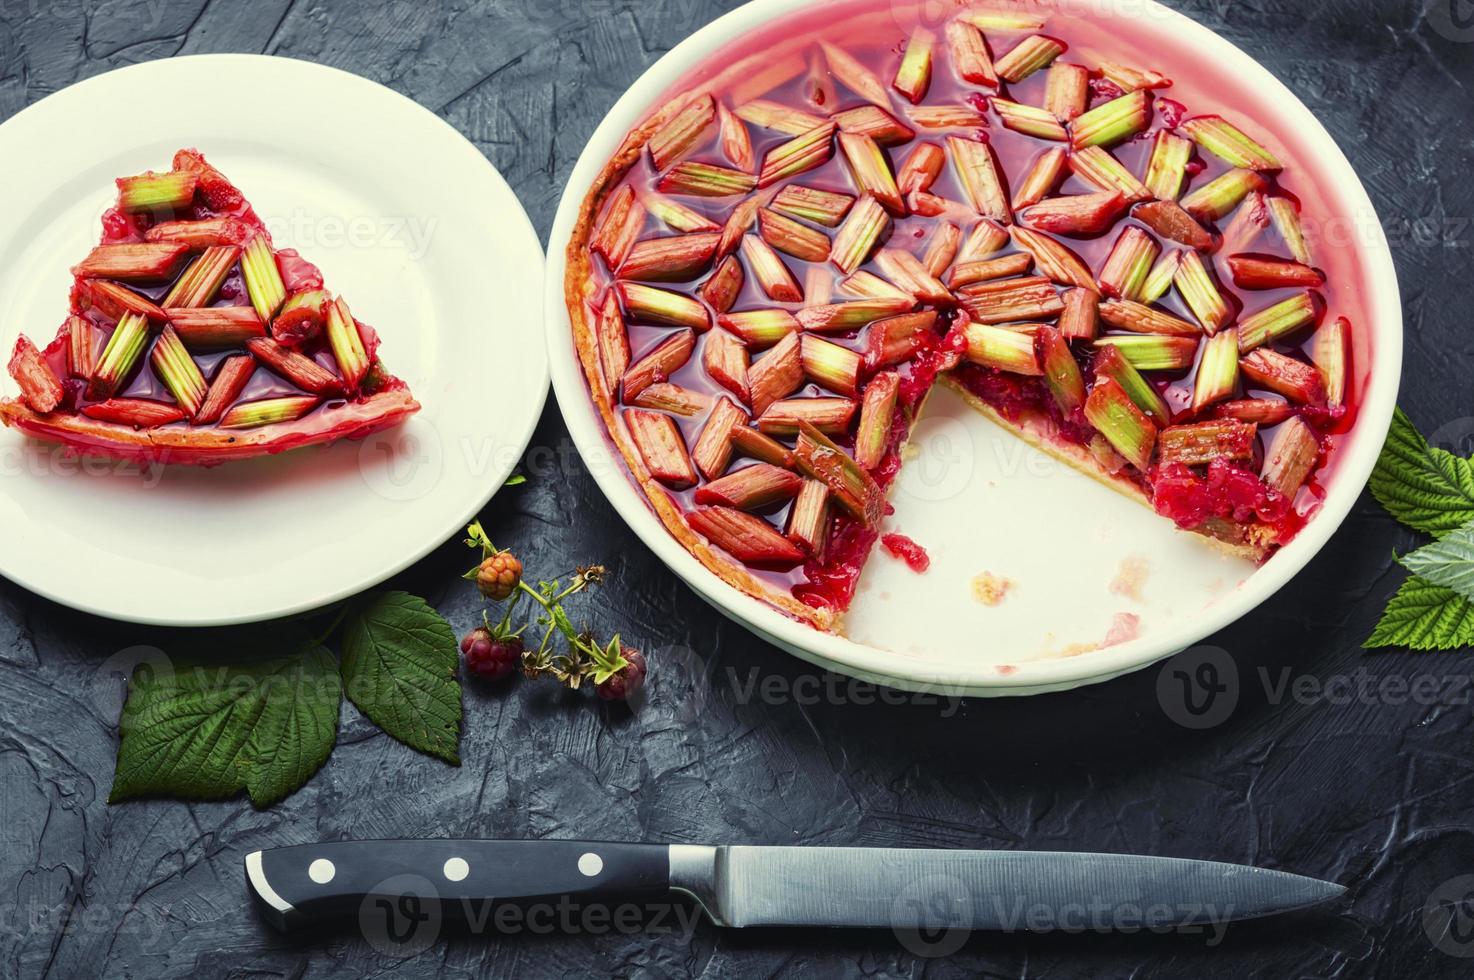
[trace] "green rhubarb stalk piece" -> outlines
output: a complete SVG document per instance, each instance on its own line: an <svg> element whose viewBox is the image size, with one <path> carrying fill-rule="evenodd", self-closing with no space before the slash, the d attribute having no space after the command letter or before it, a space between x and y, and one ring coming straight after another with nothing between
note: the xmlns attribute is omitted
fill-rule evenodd
<svg viewBox="0 0 1474 980"><path fill-rule="evenodd" d="M1158 430L1152 422L1133 402L1119 384L1109 378L1098 378L1085 404L1084 412L1087 419L1111 444L1114 449L1139 470L1144 472L1149 468Z"/></svg>
<svg viewBox="0 0 1474 980"><path fill-rule="evenodd" d="M1096 145L1075 150L1070 156L1070 165L1073 171L1083 179L1105 191L1119 193L1128 205L1151 199L1153 193L1107 150Z"/></svg>
<svg viewBox="0 0 1474 980"><path fill-rule="evenodd" d="M703 332L710 326L710 314L700 301L681 293L648 285L620 280L614 286L626 315L632 321L645 323L688 327Z"/></svg>
<svg viewBox="0 0 1474 980"><path fill-rule="evenodd" d="M1191 368L1196 357L1199 341L1197 337L1163 335L1159 334L1136 334L1099 337L1093 342L1097 348L1112 347L1119 351L1131 365L1141 371L1183 371Z"/></svg>
<svg viewBox="0 0 1474 980"><path fill-rule="evenodd" d="M896 296L892 297L864 299L809 307L799 310L794 316L803 330L816 333L847 333L865 326L875 321L909 312L916 305L909 297Z"/></svg>
<svg viewBox="0 0 1474 980"><path fill-rule="evenodd" d="M716 120L716 106L712 96L703 93L690 100L651 136L648 144L652 162L657 171L663 171L699 144L710 132Z"/></svg>
<svg viewBox="0 0 1474 980"><path fill-rule="evenodd" d="M187 208L193 200L198 180L198 173L186 171L174 171L163 173L150 173L118 179L116 183L119 189L118 209L131 212Z"/></svg>
<svg viewBox="0 0 1474 980"><path fill-rule="evenodd" d="M690 161L685 161L677 164L661 176L657 185L660 192L701 197L724 197L749 193L758 186L758 177L726 167Z"/></svg>
<svg viewBox="0 0 1474 980"><path fill-rule="evenodd" d="M768 352L758 359L749 369L750 406L756 416L761 416L773 402L791 395L801 387L805 378L801 357L799 338L795 335L788 335L781 340Z"/></svg>
<svg viewBox="0 0 1474 980"><path fill-rule="evenodd" d="M725 330L738 337L747 348L754 350L762 350L773 346L787 336L801 332L801 324L794 314L782 309L761 309L728 313L718 317L718 324Z"/></svg>
<svg viewBox="0 0 1474 980"><path fill-rule="evenodd" d="M1148 304L1154 303L1163 297L1172 288L1183 251L1174 250L1161 256L1143 283L1137 301Z"/></svg>
<svg viewBox="0 0 1474 980"><path fill-rule="evenodd" d="M947 136L947 145L950 156L971 206L984 217L1006 224L1012 220L1012 212L1000 178L993 152L989 145L957 136Z"/></svg>
<svg viewBox="0 0 1474 980"><path fill-rule="evenodd" d="M915 306L914 297L875 274L866 270L862 270L851 274L839 283L839 289L845 293L864 298L881 300L892 299L906 300L908 309Z"/></svg>
<svg viewBox="0 0 1474 980"><path fill-rule="evenodd" d="M792 436L797 435L801 422L812 426L818 431L830 435L840 435L847 432L858 406L849 398L821 396L781 399L770 404L761 414L756 423L762 432L776 436Z"/></svg>
<svg viewBox="0 0 1474 980"><path fill-rule="evenodd" d="M805 479L804 484L790 509L786 533L789 540L815 561L822 560L827 540L830 511L830 493L828 488L821 480Z"/></svg>
<svg viewBox="0 0 1474 980"><path fill-rule="evenodd" d="M88 397L93 400L102 401L112 397L139 361L149 336L148 320L141 315L129 313L119 320L104 348L89 382Z"/></svg>
<svg viewBox="0 0 1474 980"><path fill-rule="evenodd" d="M1047 326L1041 326L1034 337L1037 357L1046 384L1058 405L1066 415L1083 406L1086 399L1086 390L1083 375L1068 343L1057 329Z"/></svg>
<svg viewBox="0 0 1474 980"><path fill-rule="evenodd" d="M635 203L639 209L631 209L624 219L629 230L630 241L623 243L624 251L628 250L644 226L644 217L647 212L672 230L685 233L720 231L723 226L674 199L652 191L647 191L639 195ZM622 260L623 252L618 252L613 257L605 256L612 268L617 268ZM623 185L621 190L627 189L629 185Z"/></svg>
<svg viewBox="0 0 1474 980"><path fill-rule="evenodd" d="M1065 127L1051 111L1043 108L1022 104L994 96L991 102L1005 128L1036 138L1062 142L1068 140L1069 135Z"/></svg>
<svg viewBox="0 0 1474 980"><path fill-rule="evenodd" d="M150 359L155 371L182 410L192 417L198 413L208 392L205 379L178 335L172 326L165 326L154 346Z"/></svg>
<svg viewBox="0 0 1474 980"><path fill-rule="evenodd" d="M1168 130L1164 129L1157 132L1154 138L1144 183L1151 196L1161 200L1175 200L1180 196L1186 177L1186 169L1192 155L1192 142Z"/></svg>
<svg viewBox="0 0 1474 980"><path fill-rule="evenodd" d="M797 467L808 476L826 483L835 503L868 528L877 525L883 515L885 504L884 493L868 472L834 443L810 424L801 421L794 456Z"/></svg>
<svg viewBox="0 0 1474 980"><path fill-rule="evenodd" d="M1309 352L1312 362L1320 373L1328 405L1334 408L1345 404L1349 381L1351 349L1351 323L1346 317L1338 317L1317 330L1311 341Z"/></svg>
<svg viewBox="0 0 1474 980"><path fill-rule="evenodd" d="M1275 432L1266 451L1261 476L1264 482L1292 500L1315 468L1320 454L1320 443L1314 432L1304 420L1297 416L1291 416Z"/></svg>
<svg viewBox="0 0 1474 980"><path fill-rule="evenodd" d="M833 76L858 96L881 107L888 107L890 103L886 88L882 81L863 64L843 49L829 42L821 41L820 46Z"/></svg>
<svg viewBox="0 0 1474 980"><path fill-rule="evenodd" d="M1171 87L1172 81L1157 71L1140 69L1113 62L1106 61L1099 64L1098 69L1103 77L1114 84L1124 92Z"/></svg>
<svg viewBox="0 0 1474 980"><path fill-rule="evenodd" d="M207 307L214 299L237 260L244 257L241 249L234 246L219 246L206 249L184 273L165 296L161 306L168 308L194 308ZM271 268L275 271L275 260L271 259ZM282 300L286 296L283 287Z"/></svg>
<svg viewBox="0 0 1474 980"><path fill-rule="evenodd" d="M1044 374L1036 353L1034 338L1027 333L990 325L968 321L961 327L965 345L963 356L973 363L1020 375L1037 376Z"/></svg>
<svg viewBox="0 0 1474 980"><path fill-rule="evenodd" d="M1291 200L1281 197L1269 197L1267 201L1267 207L1273 224L1296 261L1305 266L1313 266L1312 254L1305 236L1297 205Z"/></svg>
<svg viewBox="0 0 1474 980"><path fill-rule="evenodd" d="M805 220L831 228L839 226L857 199L852 195L803 186L798 184L789 184L783 188L773 200L771 206L772 210L790 217Z"/></svg>
<svg viewBox="0 0 1474 980"><path fill-rule="evenodd" d="M1064 149L1056 147L1047 150L1038 157L1015 194L1012 204L1014 210L1022 210L1038 203L1054 192L1059 184L1068 161L1068 155Z"/></svg>
<svg viewBox="0 0 1474 980"><path fill-rule="evenodd" d="M1183 252L1174 281L1176 286L1191 311L1206 332L1211 336L1217 333L1231 318L1233 313L1208 268L1197 251Z"/></svg>
<svg viewBox="0 0 1474 980"><path fill-rule="evenodd" d="M778 251L808 262L824 262L828 260L832 244L828 236L795 220L770 209L764 208L758 211L760 235L764 241ZM713 249L717 242L713 238Z"/></svg>
<svg viewBox="0 0 1474 980"><path fill-rule="evenodd" d="M1067 49L1066 45L1056 39L1036 34L1025 38L994 63L994 68L999 78L1015 84L1048 66Z"/></svg>
<svg viewBox="0 0 1474 980"><path fill-rule="evenodd" d="M1243 318L1239 325L1240 352L1246 353L1267 343L1281 339L1315 321L1318 315L1318 307L1314 293L1307 291Z"/></svg>
<svg viewBox="0 0 1474 980"><path fill-rule="evenodd" d="M1076 149L1091 146L1111 146L1122 142L1146 130L1150 124L1153 112L1149 94L1144 90L1125 95L1085 112L1075 119L1071 125L1072 143Z"/></svg>
<svg viewBox="0 0 1474 980"><path fill-rule="evenodd" d="M803 371L812 381L838 394L850 397L858 396L858 386L863 364L861 355L850 349L813 335L806 334L801 337L800 350Z"/></svg>
<svg viewBox="0 0 1474 980"><path fill-rule="evenodd" d="M1040 30L1047 24L1048 15L1023 9L1013 8L990 8L968 7L958 14L961 19L983 31L1012 32L1021 33Z"/></svg>
<svg viewBox="0 0 1474 980"><path fill-rule="evenodd" d="M220 428L237 429L251 428L297 420L313 410L320 402L319 398L311 396L286 396L235 405L224 414L219 423Z"/></svg>
<svg viewBox="0 0 1474 980"><path fill-rule="evenodd" d="M905 205L885 153L871 137L853 133L840 133L838 139L841 150L852 178L861 192L876 200L891 214L900 217L906 213Z"/></svg>
<svg viewBox="0 0 1474 980"><path fill-rule="evenodd" d="M223 245L244 245L256 231L253 227L241 219L225 217L195 220L164 221L153 225L145 232L145 239L151 243L181 244L196 250Z"/></svg>
<svg viewBox="0 0 1474 980"><path fill-rule="evenodd" d="M1268 149L1219 116L1210 115L1193 118L1183 123L1180 128L1198 145L1230 166L1264 172L1273 172L1282 169L1282 164Z"/></svg>
<svg viewBox="0 0 1474 980"><path fill-rule="evenodd" d="M893 87L913 103L920 103L924 98L931 81L933 57L936 37L930 30L918 26L913 30L893 81Z"/></svg>
<svg viewBox="0 0 1474 980"><path fill-rule="evenodd" d="M875 470L882 462L888 444L896 409L899 389L899 375L892 371L885 371L873 377L865 390L855 442L855 460L865 470Z"/></svg>
<svg viewBox="0 0 1474 980"><path fill-rule="evenodd" d="M1257 428L1254 424L1232 419L1224 419L1172 426L1162 431L1158 438L1159 459L1164 463L1177 463L1190 466L1208 464L1216 460L1243 461L1252 459L1255 447Z"/></svg>
<svg viewBox="0 0 1474 980"><path fill-rule="evenodd" d="M274 252L263 233L249 243L241 254L241 266L243 275L252 304L263 321L270 321L288 296Z"/></svg>
<svg viewBox="0 0 1474 980"><path fill-rule="evenodd" d="M1250 193L1263 191L1267 185L1263 177L1253 170L1235 169L1225 173L1187 195L1181 202L1182 208L1199 221L1217 221L1236 209Z"/></svg>
<svg viewBox="0 0 1474 980"><path fill-rule="evenodd" d="M801 135L826 124L825 118L770 100L755 99L740 105L734 110L737 117L759 127L792 136Z"/></svg>
<svg viewBox="0 0 1474 980"><path fill-rule="evenodd" d="M830 260L836 268L847 274L854 273L870 256L891 228L891 218L882 205L871 196L865 196L855 205L837 233L830 250Z"/></svg>
<svg viewBox="0 0 1474 980"><path fill-rule="evenodd" d="M327 307L326 332L330 347L338 364L348 392L356 391L369 367L369 358L363 342L361 332L344 298L340 297Z"/></svg>
<svg viewBox="0 0 1474 980"><path fill-rule="evenodd" d="M1232 397L1238 385L1239 371L1238 337L1236 328L1228 328L1212 336L1205 344L1194 383L1192 410L1196 415L1209 406Z"/></svg>
<svg viewBox="0 0 1474 980"><path fill-rule="evenodd" d="M886 110L874 105L865 105L835 113L831 118L839 127L839 131L869 137L881 146L897 146L910 141L915 135L914 131Z"/></svg>
<svg viewBox="0 0 1474 980"><path fill-rule="evenodd" d="M1137 227L1127 227L1117 239L1098 277L1098 282L1104 294L1124 300L1140 302L1143 288L1160 252L1160 245L1149 235Z"/></svg>
<svg viewBox="0 0 1474 980"><path fill-rule="evenodd" d="M1254 423L1263 427L1277 426L1293 415L1294 409L1290 402L1280 399L1258 398L1229 400L1215 406L1212 414L1218 418L1232 418Z"/></svg>
<svg viewBox="0 0 1474 980"><path fill-rule="evenodd" d="M964 80L972 83L997 88L998 78L982 33L976 26L961 19L947 23L945 34L953 67Z"/></svg>
<svg viewBox="0 0 1474 980"><path fill-rule="evenodd" d="M1156 388L1126 357L1120 350L1112 346L1098 347L1092 368L1098 378L1108 378L1120 386L1135 405L1159 426L1166 426L1170 422L1171 414L1168 404Z"/></svg>
<svg viewBox="0 0 1474 980"><path fill-rule="evenodd" d="M826 122L770 150L764 159L760 174L754 186L767 187L777 182L823 165L833 155L833 139L838 127L832 120Z"/></svg>

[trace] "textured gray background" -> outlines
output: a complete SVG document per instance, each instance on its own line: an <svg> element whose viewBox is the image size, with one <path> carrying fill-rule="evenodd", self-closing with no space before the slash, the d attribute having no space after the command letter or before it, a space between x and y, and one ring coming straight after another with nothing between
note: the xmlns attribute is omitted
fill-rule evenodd
<svg viewBox="0 0 1474 980"><path fill-rule="evenodd" d="M338 751L305 790L264 814L242 801L196 805L162 801L107 807L117 720L95 675L105 658L134 642L176 647L180 635L93 620L0 583L0 976L672 975L987 976L1279 977L1468 976L1471 962L1439 951L1424 930L1423 905L1440 882L1474 871L1474 747L1470 740L1468 655L1364 655L1357 648L1401 578L1389 556L1415 542L1365 498L1318 560L1254 616L1209 641L1238 662L1233 715L1207 732L1180 726L1155 670L1075 694L1003 703L873 705L844 690L813 702L745 694L753 675L789 687L813 674L710 612L624 529L587 476L576 470L502 494L486 513L492 532L540 570L603 559L616 579L595 601L601 618L653 652L652 697L639 713L599 709L546 685L468 689L462 769L419 758L345 708ZM742 933L454 939L404 961L344 934L309 946L275 936L245 906L240 858L254 848L332 836L580 836L646 840L1112 849L1250 862L1341 880L1353 886L1345 909L1235 930L1214 950L1199 937L980 937L947 959L916 959L889 935ZM137 61L201 52L265 52L329 63L373 78L433 109L471 138L507 177L545 235L566 175L589 133L625 86L672 45L734 3L699 0L501 2L309 0L4 1L0 18L0 119L82 78ZM1474 14L1465 0L1175 1L1266 63L1314 108L1361 170L1394 239L1408 317L1405 406L1425 429L1470 433L1469 283L1474 154L1468 108L1474 73ZM1258 668L1315 679L1429 676L1444 692L1423 705L1389 697L1275 698ZM463 628L477 609L460 580L464 550L448 543L396 583L426 596ZM544 454L566 444L552 404L534 441ZM88 152L83 123L75 145L51 148L61 157Z"/></svg>

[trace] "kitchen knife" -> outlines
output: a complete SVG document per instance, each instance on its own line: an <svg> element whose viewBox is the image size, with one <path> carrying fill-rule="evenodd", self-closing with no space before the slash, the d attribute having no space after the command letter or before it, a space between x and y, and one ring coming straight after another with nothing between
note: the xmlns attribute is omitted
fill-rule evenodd
<svg viewBox="0 0 1474 980"><path fill-rule="evenodd" d="M717 925L730 927L779 926L864 927L919 929L1114 931L1216 924L1265 916L1326 902L1345 893L1342 886L1285 872L1188 859L1085 853L838 847L708 846L566 841L434 840L324 842L251 852L244 860L250 888L267 917L281 930L360 914L374 902L398 902L410 891L448 914L496 903L649 901L675 892L693 897Z"/></svg>

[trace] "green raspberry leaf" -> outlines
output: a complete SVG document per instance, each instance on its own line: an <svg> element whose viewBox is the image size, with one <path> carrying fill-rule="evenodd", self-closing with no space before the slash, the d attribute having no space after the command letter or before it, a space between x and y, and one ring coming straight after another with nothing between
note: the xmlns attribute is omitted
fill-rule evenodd
<svg viewBox="0 0 1474 980"><path fill-rule="evenodd" d="M1401 647L1417 651L1450 650L1474 645L1474 604L1452 590L1414 576L1408 579L1388 605L1372 636L1363 644L1366 649Z"/></svg>
<svg viewBox="0 0 1474 980"><path fill-rule="evenodd" d="M326 762L335 742L341 694L334 657L322 647L304 643L297 655L241 665L186 664L163 676L150 669L134 674L121 721L122 735L109 803L144 796L171 796L186 799L224 799L246 788L255 806L264 807L281 800L304 784Z"/></svg>
<svg viewBox="0 0 1474 980"><path fill-rule="evenodd" d="M361 712L392 737L417 750L459 766L458 749L462 717L461 686L455 679L458 657L457 641L451 626L423 600L404 592L388 592L373 597L350 618L344 630L342 676L348 696Z"/></svg>
<svg viewBox="0 0 1474 980"><path fill-rule="evenodd" d="M1411 528L1441 537L1454 531L1474 520L1474 463L1441 449L1431 447L1400 407L1395 413L1390 432L1370 481L1370 489L1377 500L1397 519Z"/></svg>
<svg viewBox="0 0 1474 980"><path fill-rule="evenodd" d="M1401 563L1415 575L1432 584L1452 590L1467 599L1474 599L1474 526L1466 526L1402 558Z"/></svg>

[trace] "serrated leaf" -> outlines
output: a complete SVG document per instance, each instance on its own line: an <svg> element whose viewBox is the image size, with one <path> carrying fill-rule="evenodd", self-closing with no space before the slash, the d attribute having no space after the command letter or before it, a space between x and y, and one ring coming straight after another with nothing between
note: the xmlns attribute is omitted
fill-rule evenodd
<svg viewBox="0 0 1474 980"><path fill-rule="evenodd" d="M423 600L404 592L387 592L373 598L350 618L343 634L342 679L349 697L361 712L392 737L417 750L459 766L458 748L462 715L461 687L455 678L458 645L451 626Z"/></svg>
<svg viewBox="0 0 1474 980"><path fill-rule="evenodd" d="M118 760L109 802L158 794L189 799L222 799L246 789L255 805L263 807L282 799L305 783L323 765L334 746L341 694L333 655L318 645L292 656L242 665L188 664L163 677L150 670L130 681L129 696L123 712Z"/></svg>
<svg viewBox="0 0 1474 980"><path fill-rule="evenodd" d="M1416 576L1430 583L1452 590L1467 599L1474 599L1474 526L1466 526L1403 557L1400 563Z"/></svg>
<svg viewBox="0 0 1474 980"><path fill-rule="evenodd" d="M1441 449L1431 447L1400 408L1395 413L1389 434L1370 481L1370 489L1377 500L1398 520L1412 528L1442 537L1474 521L1474 463Z"/></svg>
<svg viewBox="0 0 1474 980"><path fill-rule="evenodd" d="M1452 590L1413 576L1406 581L1389 604L1370 638L1362 645L1368 649L1400 647L1418 651L1449 650L1474 645L1474 604Z"/></svg>

